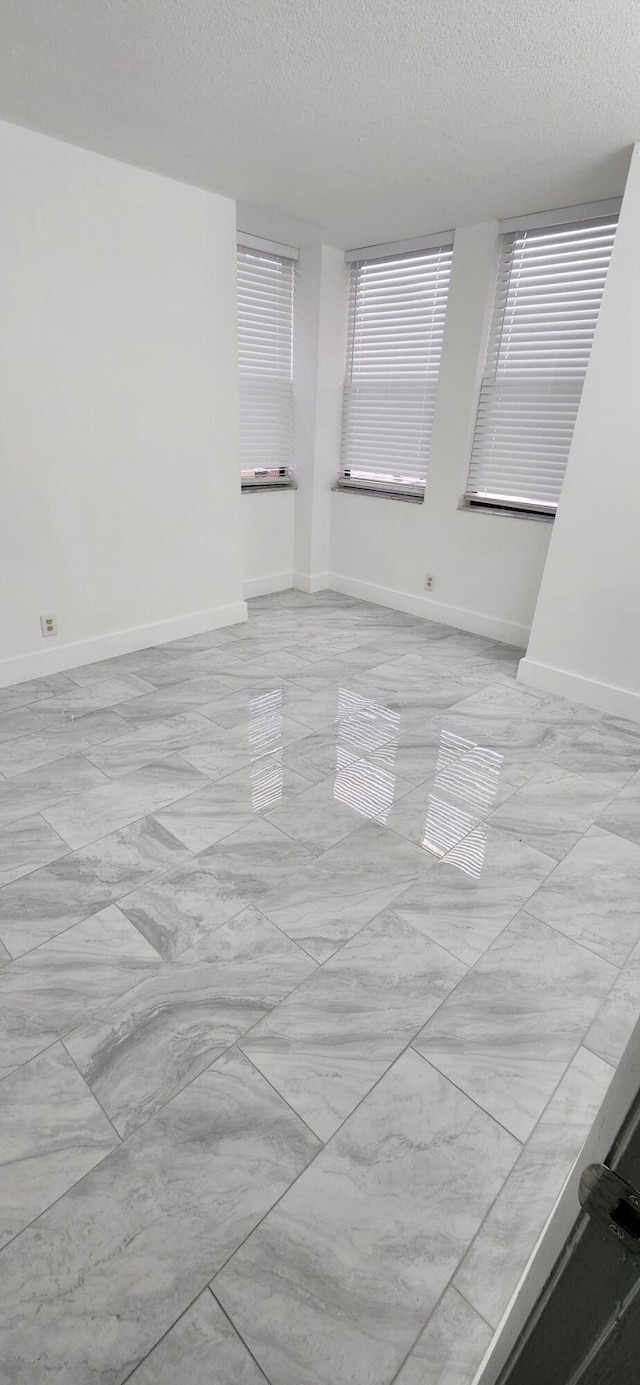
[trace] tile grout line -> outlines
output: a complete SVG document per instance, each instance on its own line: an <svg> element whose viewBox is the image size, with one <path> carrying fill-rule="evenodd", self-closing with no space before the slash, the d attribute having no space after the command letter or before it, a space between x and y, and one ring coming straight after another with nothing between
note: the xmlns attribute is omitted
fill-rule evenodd
<svg viewBox="0 0 640 1385"><path fill-rule="evenodd" d="M106 1119L111 1127L118 1142L116 1149L124 1143L124 1137L120 1135L98 1096L91 1086L87 1079L81 1071L72 1055L67 1047L63 1036L59 1041L61 1045L75 1069L88 1092L93 1098L103 1113Z"/></svg>
<svg viewBox="0 0 640 1385"><path fill-rule="evenodd" d="M555 1085L539 1115L536 1122L526 1140L521 1142L522 1147L520 1152L501 1188L499 1189L483 1217L481 1222L465 1251L451 1277L451 1284L465 1299L476 1313L486 1321L494 1334L498 1329L492 1325L476 1305L459 1287L454 1281L458 1271L477 1240L480 1236L486 1222L503 1191L508 1179L515 1170L522 1157L527 1150L531 1140L537 1131L561 1085L564 1081L571 1066L575 1060L581 1048L586 1048L584 1041L589 1025L584 1036L579 1042L576 1047L563 1072ZM615 1069L603 1059L599 1059L610 1069L611 1073L610 1081L614 1074ZM575 1159L570 1167L567 1171L567 1178L580 1154L580 1150ZM599 1058L599 1054L592 1055ZM554 1205L557 1200L557 1196L554 1200ZM581 1147L585 1144L583 1139ZM546 1224L546 1216L543 1225Z"/></svg>
<svg viewBox="0 0 640 1385"><path fill-rule="evenodd" d="M216 1297L209 1282L207 1289L211 1295L216 1305L222 1313L239 1339L243 1344L247 1352L253 1361L267 1385L271 1385L271 1377L268 1376L234 1322L226 1310Z"/></svg>
<svg viewBox="0 0 640 1385"><path fill-rule="evenodd" d="M452 1282L457 1269L452 1273L424 1324L421 1328L392 1378L386 1385L396 1385L405 1366L410 1359L418 1343L440 1307L447 1292L453 1291L461 1296L474 1313L479 1316L489 1329L493 1337L496 1331L456 1287ZM457 1382L457 1385L463 1385L463 1382Z"/></svg>
<svg viewBox="0 0 640 1385"><path fill-rule="evenodd" d="M326 1142L321 1143L321 1147L311 1159L307 1165L299 1172L289 1186L283 1192L280 1196L264 1214L260 1220L256 1224L247 1234L239 1244L230 1254L209 1282L209 1286L217 1302L219 1301L215 1292L214 1283L217 1278L223 1271L236 1254L237 1254L254 1233L270 1215L280 1203L287 1195L293 1187L312 1166L321 1155L329 1146L347 1123L355 1114L358 1110L367 1100L382 1080L386 1078L411 1046L410 1040L397 1055L385 1071L380 1076L369 1090L363 1096L347 1117L343 1120L341 1124L332 1134ZM495 1121L494 1117L489 1116L476 1102L465 1093L462 1093L471 1104L482 1112L483 1116L491 1120L498 1125L501 1123ZM413 1342L411 1348L412 1349L431 1317L430 1312L425 1322L421 1327L419 1332ZM450 1278L452 1280L464 1256L462 1256ZM447 1081L449 1080L443 1074L439 1073L437 1075ZM427 1067L433 1067L426 1059L422 1059L427 1063ZM521 1144L516 1137L510 1136L515 1140L517 1144ZM519 1157L519 1153L513 1163L512 1168ZM230 1320L235 1329L235 1324L231 1318ZM418 1057L422 1057L422 1055L417 1054ZM504 1132L510 1135L511 1132ZM466 1254L467 1246L464 1253ZM437 1072L439 1070L433 1069ZM456 1085L452 1083L451 1085Z"/></svg>

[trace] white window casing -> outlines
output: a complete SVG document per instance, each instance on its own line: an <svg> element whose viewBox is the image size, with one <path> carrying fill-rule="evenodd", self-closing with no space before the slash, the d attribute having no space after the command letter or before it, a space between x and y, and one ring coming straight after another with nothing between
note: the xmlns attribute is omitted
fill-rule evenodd
<svg viewBox="0 0 640 1385"><path fill-rule="evenodd" d="M288 255L272 253L260 247L264 244L252 237L245 237L252 245L239 243L237 253L238 337L240 400L240 465L242 486L289 484L291 469L293 300L294 296L294 260Z"/></svg>
<svg viewBox="0 0 640 1385"><path fill-rule="evenodd" d="M357 258L359 252L347 252L350 269L346 375L344 392L342 446L338 486L418 498L424 495L446 312L452 256L452 236L449 232L443 244L442 237L429 238L437 243L371 258Z"/></svg>
<svg viewBox="0 0 640 1385"><path fill-rule="evenodd" d="M553 516L557 507L617 226L616 211L607 215L573 222L564 219L558 224L527 225L501 234L498 274L484 373L482 378L465 501L469 505Z"/></svg>

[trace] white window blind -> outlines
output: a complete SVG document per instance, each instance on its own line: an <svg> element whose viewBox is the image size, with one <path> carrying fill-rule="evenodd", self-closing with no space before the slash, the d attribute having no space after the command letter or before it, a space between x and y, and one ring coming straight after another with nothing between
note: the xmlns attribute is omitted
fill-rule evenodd
<svg viewBox="0 0 640 1385"><path fill-rule="evenodd" d="M294 263L292 259L239 245L237 254L238 272L238 325L240 393L240 463L242 484L282 484L288 480L291 458L293 300L294 288Z"/></svg>
<svg viewBox="0 0 640 1385"><path fill-rule="evenodd" d="M419 496L424 493L444 329L452 254L451 242L420 251L352 262L351 266L341 464L339 484Z"/></svg>
<svg viewBox="0 0 640 1385"><path fill-rule="evenodd" d="M469 503L552 515L557 507L618 221L614 214L598 219L510 232L502 237L498 279L484 375L481 386L466 498Z"/></svg>

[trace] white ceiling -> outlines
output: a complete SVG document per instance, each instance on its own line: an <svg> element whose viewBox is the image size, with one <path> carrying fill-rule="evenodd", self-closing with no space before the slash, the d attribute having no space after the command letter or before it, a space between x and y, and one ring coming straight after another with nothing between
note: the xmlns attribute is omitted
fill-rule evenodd
<svg viewBox="0 0 640 1385"><path fill-rule="evenodd" d="M320 237L337 246L358 246L478 221L615 195L622 192L631 142L640 137L640 5L633 0L0 0L0 116L108 155L237 197L242 228L303 243Z"/></svg>

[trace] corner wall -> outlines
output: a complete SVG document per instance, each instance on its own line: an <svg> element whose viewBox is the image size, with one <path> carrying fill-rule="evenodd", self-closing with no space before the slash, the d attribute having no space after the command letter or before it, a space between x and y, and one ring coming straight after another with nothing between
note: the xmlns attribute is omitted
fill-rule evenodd
<svg viewBox="0 0 640 1385"><path fill-rule="evenodd" d="M290 588L293 583L294 537L296 491L287 489L271 491L246 491L242 493L241 507L244 553L244 599Z"/></svg>
<svg viewBox="0 0 640 1385"><path fill-rule="evenodd" d="M640 336L640 145L635 145L594 341L582 394L558 512L527 653L520 666L519 679L525 684L561 694L618 715L640 719Z"/></svg>
<svg viewBox="0 0 640 1385"><path fill-rule="evenodd" d="M5 123L0 123L0 390L2 503L0 509L0 685L244 618L240 498L237 452L235 204L231 201ZM59 636L42 640L39 615L55 614Z"/></svg>

